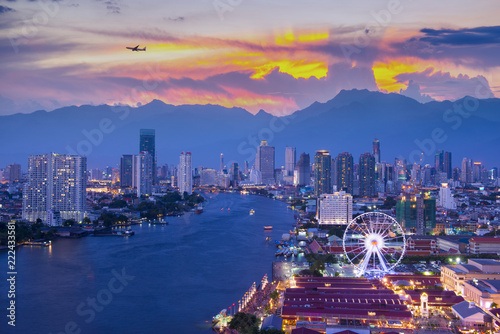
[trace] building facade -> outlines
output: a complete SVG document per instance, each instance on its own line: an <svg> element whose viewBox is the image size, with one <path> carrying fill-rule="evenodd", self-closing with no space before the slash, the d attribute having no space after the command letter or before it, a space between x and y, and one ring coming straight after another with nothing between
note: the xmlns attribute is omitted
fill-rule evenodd
<svg viewBox="0 0 500 334"><path fill-rule="evenodd" d="M181 152L180 159L178 171L178 183L179 191L181 195L186 191L190 196L192 193L192 158L190 152Z"/></svg>
<svg viewBox="0 0 500 334"><path fill-rule="evenodd" d="M153 172L153 184L156 184L157 170L156 172L157 164L156 160L155 141L155 129L140 129L140 139L139 152L149 152L153 160L153 164L152 168Z"/></svg>
<svg viewBox="0 0 500 334"><path fill-rule="evenodd" d="M360 190L359 195L362 197L373 197L375 194L375 159L373 155L369 153L365 153L360 156L359 163L359 186Z"/></svg>
<svg viewBox="0 0 500 334"><path fill-rule="evenodd" d="M267 184L274 184L275 182L274 176L275 170L275 149L273 146L269 146L266 141L262 141L260 145L257 149L255 164L255 169L261 173L262 183Z"/></svg>
<svg viewBox="0 0 500 334"><path fill-rule="evenodd" d="M149 152L143 151L138 155L134 156L133 173L133 188L135 188L137 196L140 197L144 195L148 196L152 194L152 188L154 176L153 171L153 158Z"/></svg>
<svg viewBox="0 0 500 334"><path fill-rule="evenodd" d="M24 187L23 198L23 219L34 223L39 217L43 222L53 226L61 225L64 220L72 219L77 222L81 222L85 216L86 210L87 159L85 157L73 155L61 155L52 153L45 155L30 155L28 161L28 169L27 182Z"/></svg>
<svg viewBox="0 0 500 334"><path fill-rule="evenodd" d="M318 197L322 194L328 194L332 192L331 169L331 162L332 160L328 150L321 150L316 152L314 160L314 188L316 197Z"/></svg>
<svg viewBox="0 0 500 334"><path fill-rule="evenodd" d="M346 225L352 220L353 206L352 196L343 191L342 191L331 194L323 194L318 197L317 202L317 213L316 218L320 225Z"/></svg>
<svg viewBox="0 0 500 334"><path fill-rule="evenodd" d="M296 165L295 167L294 174L294 185L297 186L302 186L309 185L310 183L311 177L311 173L310 158L309 154L303 153L299 156L299 160Z"/></svg>
<svg viewBox="0 0 500 334"><path fill-rule="evenodd" d="M338 155L336 159L336 175L337 181L336 179L337 190L346 192L353 195L353 180L354 182L353 167L354 167L353 158L351 154L347 152L343 152Z"/></svg>

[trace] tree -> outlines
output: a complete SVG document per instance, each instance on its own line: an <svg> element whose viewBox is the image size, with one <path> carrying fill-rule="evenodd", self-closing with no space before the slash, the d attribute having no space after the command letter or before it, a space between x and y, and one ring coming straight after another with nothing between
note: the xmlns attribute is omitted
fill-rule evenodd
<svg viewBox="0 0 500 334"><path fill-rule="evenodd" d="M229 329L237 330L241 334L258 334L259 331L258 326L260 321L254 314L238 312L229 323Z"/></svg>
<svg viewBox="0 0 500 334"><path fill-rule="evenodd" d="M322 271L326 270L325 269L325 265L324 262L320 260L316 260L311 266L310 269L313 274L313 276L320 277L322 277L323 276Z"/></svg>
<svg viewBox="0 0 500 334"><path fill-rule="evenodd" d="M76 221L72 219L67 219L69 220L65 220L63 224L63 226L72 226L76 224Z"/></svg>
<svg viewBox="0 0 500 334"><path fill-rule="evenodd" d="M498 304L495 302L494 302L490 305L490 309L491 307L493 309L498 307Z"/></svg>
<svg viewBox="0 0 500 334"><path fill-rule="evenodd" d="M91 221L89 217L84 217L82 222L85 224L91 224Z"/></svg>

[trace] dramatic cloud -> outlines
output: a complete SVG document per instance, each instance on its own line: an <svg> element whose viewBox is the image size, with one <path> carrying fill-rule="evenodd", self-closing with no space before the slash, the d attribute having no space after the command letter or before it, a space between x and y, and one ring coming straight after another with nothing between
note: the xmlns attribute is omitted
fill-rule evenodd
<svg viewBox="0 0 500 334"><path fill-rule="evenodd" d="M426 28L421 30L420 31L426 35L423 37L415 38L421 41L427 42L433 45L440 45L444 44L449 45L457 45L461 46L466 45L496 45L500 44L500 26L494 26L492 27L481 27L458 29L454 30L450 29L438 29L440 30Z"/></svg>
<svg viewBox="0 0 500 334"><path fill-rule="evenodd" d="M424 71L412 73L404 73L400 74L395 77L401 83L412 81L412 85L418 85L422 93L440 100L446 99L453 100L467 95L479 98L491 98L493 95L488 82L483 76L471 77L467 75L460 75L456 77L452 76L450 73L434 72L434 68L429 68Z"/></svg>
<svg viewBox="0 0 500 334"><path fill-rule="evenodd" d="M424 94L421 93L420 86L412 80L409 80L408 85L406 89L401 89L399 93L406 96L414 99L422 103L426 103L434 100L428 95Z"/></svg>

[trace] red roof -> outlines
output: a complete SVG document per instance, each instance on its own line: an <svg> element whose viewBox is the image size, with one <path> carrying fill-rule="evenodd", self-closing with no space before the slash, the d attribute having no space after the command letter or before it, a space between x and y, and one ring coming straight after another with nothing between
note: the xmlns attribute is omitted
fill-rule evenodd
<svg viewBox="0 0 500 334"><path fill-rule="evenodd" d="M469 239L469 244L473 242L480 243L500 243L500 238L490 237L474 237Z"/></svg>
<svg viewBox="0 0 500 334"><path fill-rule="evenodd" d="M320 332L305 328L302 327L300 328L293 329L291 333L294 334L320 334Z"/></svg>

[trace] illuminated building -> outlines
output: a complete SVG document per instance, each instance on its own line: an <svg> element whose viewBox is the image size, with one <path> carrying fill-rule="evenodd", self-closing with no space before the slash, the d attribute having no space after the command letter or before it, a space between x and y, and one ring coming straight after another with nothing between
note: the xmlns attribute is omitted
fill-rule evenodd
<svg viewBox="0 0 500 334"><path fill-rule="evenodd" d="M439 195L439 197L437 205L446 209L451 210L456 209L457 207L455 200L447 183L443 183L440 188Z"/></svg>
<svg viewBox="0 0 500 334"><path fill-rule="evenodd" d="M435 166L437 173L442 172L446 174L446 179L451 179L452 177L452 156L451 152L444 152L443 150L439 150L435 155Z"/></svg>
<svg viewBox="0 0 500 334"><path fill-rule="evenodd" d="M275 182L274 176L275 170L275 148L272 146L268 146L267 141L262 141L260 145L257 149L255 164L255 169L261 172L262 183L267 184L274 184Z"/></svg>
<svg viewBox="0 0 500 334"><path fill-rule="evenodd" d="M153 173L153 158L149 152L142 152L138 155L134 156L133 173L133 186L136 190L137 197L144 195L152 195Z"/></svg>
<svg viewBox="0 0 500 334"><path fill-rule="evenodd" d="M315 194L318 198L318 196L325 193L328 194L332 192L331 171L331 163L332 159L328 151L324 150L321 150L316 152L314 160L314 186Z"/></svg>
<svg viewBox="0 0 500 334"><path fill-rule="evenodd" d="M156 184L156 178L157 170L156 172L157 164L156 160L155 143L155 129L140 129L140 139L139 152L149 152L153 160L152 170L153 176L153 184Z"/></svg>
<svg viewBox="0 0 500 334"><path fill-rule="evenodd" d="M414 232L419 235L422 235L433 230L436 225L436 200L426 195L420 194L406 194L396 203L396 220L404 227L407 232Z"/></svg>
<svg viewBox="0 0 500 334"><path fill-rule="evenodd" d="M342 191L331 194L323 194L318 197L317 202L317 213L316 218L320 225L344 225L349 223L352 219L353 206L352 203L352 196L343 191Z"/></svg>
<svg viewBox="0 0 500 334"><path fill-rule="evenodd" d="M360 191L359 195L362 197L373 197L375 194L375 159L373 155L369 153L365 153L360 156L359 163L359 183Z"/></svg>
<svg viewBox="0 0 500 334"><path fill-rule="evenodd" d="M353 195L353 178L354 180L353 171L353 158L351 154L347 152L343 152L338 155L336 159L336 175L337 181L336 179L337 190L346 192Z"/></svg>
<svg viewBox="0 0 500 334"><path fill-rule="evenodd" d="M464 282L476 279L477 280L500 280L500 261L491 259L468 259L468 264L443 265L441 268L441 281L445 289L454 291L457 293L464 294Z"/></svg>
<svg viewBox="0 0 500 334"><path fill-rule="evenodd" d="M21 177L21 166L18 164L11 164L6 167L7 178L9 182L16 182L20 181Z"/></svg>
<svg viewBox="0 0 500 334"><path fill-rule="evenodd" d="M373 155L375 159L375 163L380 163L381 161L380 145L380 141L379 140L375 138L375 139L373 142Z"/></svg>
<svg viewBox="0 0 500 334"><path fill-rule="evenodd" d="M72 219L77 222L81 222L85 216L86 206L87 162L86 157L71 155L61 155L52 153L45 155L30 155L28 161L28 169L27 182L24 187L23 196L23 219L32 222L36 221L39 217L43 222L52 226L61 225L64 220Z"/></svg>
<svg viewBox="0 0 500 334"><path fill-rule="evenodd" d="M178 185L179 191L181 195L186 191L190 196L192 193L192 159L190 151L186 153L182 152L180 156L180 161L178 171Z"/></svg>

